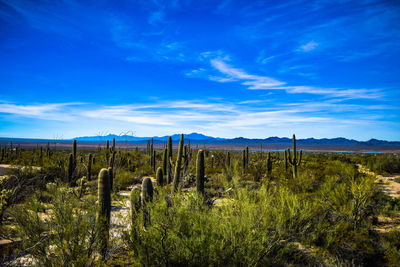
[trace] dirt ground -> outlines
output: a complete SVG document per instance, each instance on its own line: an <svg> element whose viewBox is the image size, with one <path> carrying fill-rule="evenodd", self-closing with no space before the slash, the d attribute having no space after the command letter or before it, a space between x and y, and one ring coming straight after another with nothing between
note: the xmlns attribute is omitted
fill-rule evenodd
<svg viewBox="0 0 400 267"><path fill-rule="evenodd" d="M400 181L400 174L391 176L386 176L378 175L371 171L365 167L359 164L357 165L360 172L368 174L376 177L377 178L376 182L383 192L390 196L390 197L400 199L400 183L395 181ZM387 232L393 229L400 229L400 212L397 212L391 217L378 216L378 225L374 228L379 232Z"/></svg>

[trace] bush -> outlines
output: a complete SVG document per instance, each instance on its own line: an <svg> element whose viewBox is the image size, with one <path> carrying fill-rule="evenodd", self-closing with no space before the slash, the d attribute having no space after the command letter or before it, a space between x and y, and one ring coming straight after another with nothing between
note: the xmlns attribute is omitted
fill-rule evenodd
<svg viewBox="0 0 400 267"><path fill-rule="evenodd" d="M54 183L48 183L47 189L52 199L52 205L47 209L39 202L37 194L33 195L24 205L18 207L12 212L16 222L18 235L23 241L23 249L33 257L35 263L39 265L50 266L82 266L89 263L94 260L95 224L95 199L90 197L81 202L77 196L78 192L74 189L69 189Z"/></svg>

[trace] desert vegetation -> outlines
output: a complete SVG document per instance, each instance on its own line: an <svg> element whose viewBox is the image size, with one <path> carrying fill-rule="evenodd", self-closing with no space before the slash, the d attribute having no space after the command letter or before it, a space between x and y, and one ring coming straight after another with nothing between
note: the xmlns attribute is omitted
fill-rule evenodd
<svg viewBox="0 0 400 267"><path fill-rule="evenodd" d="M0 178L0 239L13 241L1 249L1 263L7 265L74 266L275 266L297 265L372 266L380 265L395 266L400 262L400 195L393 197L384 192L385 183L377 180L377 175L391 176L400 173L400 159L398 154L358 154L314 153L298 150L294 134L292 147L281 151L270 151L246 147L241 150L209 150L205 147L194 149L182 134L180 142L174 145L171 138L162 146L155 146L154 140L149 140L145 149L134 147L121 149L118 143L107 141L96 149L79 147L79 143L73 142L70 149L55 148L49 144L30 149L12 143L1 149L0 163L8 166ZM389 221L392 223L389 229L381 226Z"/></svg>

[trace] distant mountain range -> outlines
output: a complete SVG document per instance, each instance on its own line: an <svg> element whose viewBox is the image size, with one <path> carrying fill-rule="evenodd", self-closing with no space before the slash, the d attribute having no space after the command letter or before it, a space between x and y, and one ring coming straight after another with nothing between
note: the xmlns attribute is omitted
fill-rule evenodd
<svg viewBox="0 0 400 267"><path fill-rule="evenodd" d="M360 141L340 137L328 139L329 138L317 139L313 138L301 139L297 139L297 147L312 150L322 149L339 151L340 150L364 150L368 151L391 150L400 150L400 141L390 141L371 139L368 141ZM261 145L266 148L276 148L278 149L290 147L292 144L292 138L269 137L264 139L252 139L240 137L230 139L207 136L199 133L184 134L185 142L190 140L191 144L197 145L232 146L250 146L255 147ZM106 136L87 136L73 138L80 142L89 143L103 143L107 140L112 141L114 137L118 143L126 143L134 145L145 144L149 139L153 138L155 144L163 144L168 140L168 136L140 137L125 135L120 136L111 134ZM54 143L54 140L34 139L12 138L0 138L0 145L3 146L11 141L15 143L36 143L49 142ZM180 140L180 134L175 134L171 136L175 145ZM64 139L62 140L57 140L57 143L69 143L74 139Z"/></svg>
<svg viewBox="0 0 400 267"><path fill-rule="evenodd" d="M193 143L203 144L227 144L238 145L242 144L249 145L258 145L262 144L269 145L285 145L292 144L292 138L282 137L270 137L263 139L254 139L239 137L231 139L207 136L199 133L184 134L184 140L189 140ZM368 141L360 141L340 137L328 139L329 138L317 139L313 138L301 139L297 139L297 145L311 145L354 146L358 145L379 146L386 145L393 146L400 146L400 141L390 141L371 139ZM121 136L111 134L106 136L92 136L80 137L74 138L78 141L88 142L111 141L115 138L117 142L146 142L152 138L157 143L167 141L169 136L139 137L125 135ZM171 136L173 141L179 141L180 137L180 134L175 134Z"/></svg>
<svg viewBox="0 0 400 267"><path fill-rule="evenodd" d="M85 141L89 142L96 141L105 141L107 140L112 141L114 137L116 141L127 142L125 141L133 142L137 142L150 140L152 137L154 141L163 141L161 142L167 141L169 136L164 136L158 137L160 136L148 137L138 137L126 135L119 136L117 135L110 134L106 136L91 136L79 137L73 138L79 141ZM185 134L184 137L186 140L197 141L214 141L229 140L224 138L212 137L197 133L192 133L188 134ZM175 135L171 135L172 140L175 141L179 141L180 137L180 134L173 134Z"/></svg>

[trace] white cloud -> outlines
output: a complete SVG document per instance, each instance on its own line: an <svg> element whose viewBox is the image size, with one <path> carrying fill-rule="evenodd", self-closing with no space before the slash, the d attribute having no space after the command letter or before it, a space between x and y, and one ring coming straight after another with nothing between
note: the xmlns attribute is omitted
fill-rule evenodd
<svg viewBox="0 0 400 267"><path fill-rule="evenodd" d="M318 43L314 41L311 41L303 45L301 45L297 51L308 52L313 50L317 48L319 44Z"/></svg>
<svg viewBox="0 0 400 267"><path fill-rule="evenodd" d="M23 105L19 105L11 103L0 103L0 113L8 114L25 117L31 118L35 118L47 120L58 120L60 121L71 120L71 115L67 113L59 112L69 106L78 105L82 103L63 103L41 104Z"/></svg>
<svg viewBox="0 0 400 267"><path fill-rule="evenodd" d="M242 69L233 67L220 58L210 60L211 66L225 76L224 77L213 75L207 75L205 69L202 69L201 73L197 72L198 75L193 75L194 70L190 74L194 77L205 77L210 80L223 83L239 81L249 89L252 90L284 90L288 93L302 93L326 95L333 97L340 97L349 99L356 98L373 99L381 97L379 90L363 89L353 89L331 88L325 88L310 86L295 86L289 85L285 82L280 81L270 77L250 74Z"/></svg>
<svg viewBox="0 0 400 267"><path fill-rule="evenodd" d="M320 103L306 102L279 104L269 101L267 105L256 105L263 100L256 99L234 102L228 102L221 100L213 100L203 101L195 100L161 101L144 104L116 105L105 105L70 103L40 104L12 104L0 101L0 115L2 119L10 120L14 122L35 119L35 124L44 125L50 121L55 121L56 125L52 130L48 130L50 134L55 130L64 132L65 138L76 136L80 134L89 135L102 131L120 132L124 129L133 129L140 135L158 135L185 132L199 131L206 134L231 137L238 135L266 136L286 129L290 132L293 127L314 129L318 128L351 127L351 125L379 125L384 118L378 113L385 114L390 107L382 105L364 105L346 104L330 100Z"/></svg>

